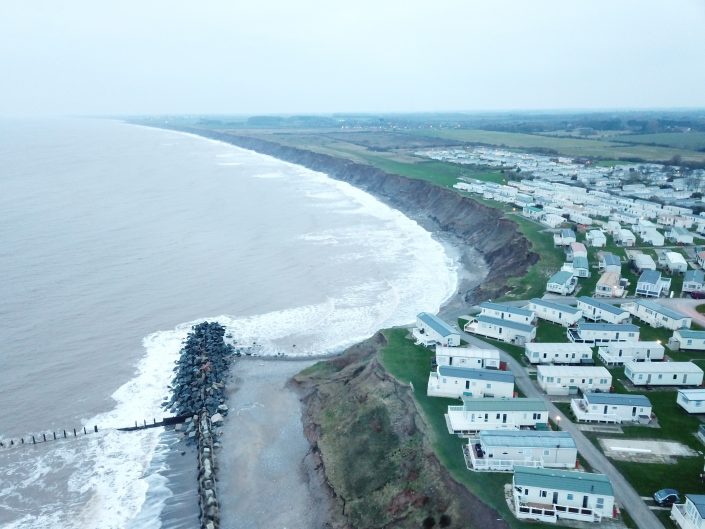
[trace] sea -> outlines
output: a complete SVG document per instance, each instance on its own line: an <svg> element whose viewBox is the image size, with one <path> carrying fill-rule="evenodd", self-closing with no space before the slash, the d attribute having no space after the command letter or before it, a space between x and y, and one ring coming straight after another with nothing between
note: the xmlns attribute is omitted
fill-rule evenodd
<svg viewBox="0 0 705 529"><path fill-rule="evenodd" d="M412 323L419 311L436 312L458 288L459 263L443 244L413 221L364 192L320 173L234 146L188 134L109 120L58 119L0 120L0 442L0 525L3 529L187 527L189 517L165 516L165 508L184 489L183 475L171 468L184 443L160 428L125 433L116 429L160 418L182 342L194 323L219 320L239 344L256 345L259 354L308 356L335 353L382 328Z"/></svg>

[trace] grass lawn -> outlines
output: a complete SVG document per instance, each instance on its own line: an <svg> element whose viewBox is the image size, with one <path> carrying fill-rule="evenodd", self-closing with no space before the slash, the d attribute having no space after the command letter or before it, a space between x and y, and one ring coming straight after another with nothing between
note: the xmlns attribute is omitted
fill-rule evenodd
<svg viewBox="0 0 705 529"><path fill-rule="evenodd" d="M535 297L542 297L545 291L546 282L549 277L559 270L565 258L564 250L554 247L552 234L545 232L546 227L517 215L510 215L509 218L516 222L524 236L531 241L531 249L540 256L539 261L530 267L524 277L511 278L507 283L511 290L500 300L523 299L529 299Z"/></svg>
<svg viewBox="0 0 705 529"><path fill-rule="evenodd" d="M552 525L520 522L511 514L504 498L503 486L511 481L511 474L497 473L477 473L467 470L462 453L463 440L448 433L444 417L448 405L457 405L460 401L451 399L428 397L426 391L430 364L433 352L412 342L406 338L408 331L404 329L392 329L384 332L389 343L381 352L381 361L386 370L402 383L407 384L411 382L414 388L414 398L428 428L432 446L441 463L446 467L454 479L466 486L469 490L498 511L512 528L545 527L556 527Z"/></svg>
<svg viewBox="0 0 705 529"><path fill-rule="evenodd" d="M696 305L695 309L697 312L702 314L705 313L705 304L702 304L697 306Z"/></svg>

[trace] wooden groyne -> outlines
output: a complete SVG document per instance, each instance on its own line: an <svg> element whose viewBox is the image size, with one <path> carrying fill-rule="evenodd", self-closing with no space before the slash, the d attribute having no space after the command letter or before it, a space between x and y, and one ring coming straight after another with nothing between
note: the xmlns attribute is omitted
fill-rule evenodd
<svg viewBox="0 0 705 529"><path fill-rule="evenodd" d="M91 427L83 427L66 430L52 431L35 434L28 434L24 436L16 438L4 439L0 440L0 449L5 448L12 448L35 445L52 441L82 437L94 433L98 433L98 425Z"/></svg>

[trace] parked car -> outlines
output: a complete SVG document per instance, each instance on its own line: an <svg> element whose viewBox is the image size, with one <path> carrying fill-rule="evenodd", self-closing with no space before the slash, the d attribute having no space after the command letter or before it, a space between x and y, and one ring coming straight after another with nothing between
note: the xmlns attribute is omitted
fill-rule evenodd
<svg viewBox="0 0 705 529"><path fill-rule="evenodd" d="M704 292L695 291L690 293L690 297L693 299L705 299L705 292Z"/></svg>
<svg viewBox="0 0 705 529"><path fill-rule="evenodd" d="M661 506L670 506L676 503L680 503L680 499L679 492L674 489L667 488L656 491L653 496L656 503Z"/></svg>

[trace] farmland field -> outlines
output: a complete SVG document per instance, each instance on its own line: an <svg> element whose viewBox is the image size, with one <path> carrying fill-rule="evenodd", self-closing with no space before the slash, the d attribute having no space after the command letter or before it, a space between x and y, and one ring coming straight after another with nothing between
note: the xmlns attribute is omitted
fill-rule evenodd
<svg viewBox="0 0 705 529"><path fill-rule="evenodd" d="M649 134L621 135L615 140L621 142L634 143L672 147L680 149L695 150L700 150L705 149L705 132L682 132L678 133L665 133Z"/></svg>
<svg viewBox="0 0 705 529"><path fill-rule="evenodd" d="M675 155L680 155L684 161L705 161L705 153L681 148L622 143L622 138L629 136L620 136L620 142L537 135L520 133L489 131L473 129L426 129L406 132L410 134L428 136L445 139L454 142L464 142L506 147L514 149L538 149L550 151L567 156L578 157L594 157L615 160L631 158L638 158L647 161L668 161Z"/></svg>

